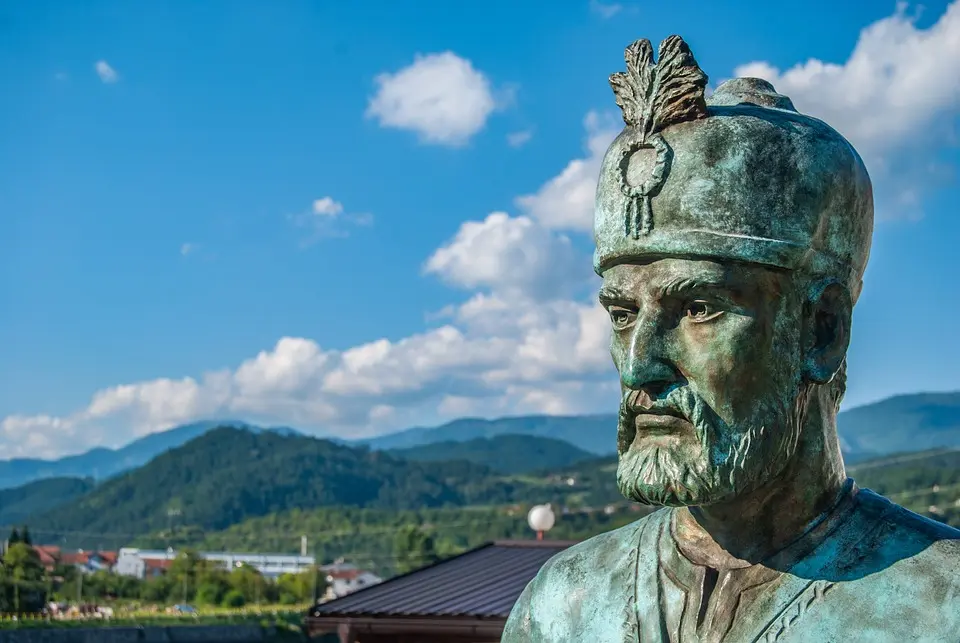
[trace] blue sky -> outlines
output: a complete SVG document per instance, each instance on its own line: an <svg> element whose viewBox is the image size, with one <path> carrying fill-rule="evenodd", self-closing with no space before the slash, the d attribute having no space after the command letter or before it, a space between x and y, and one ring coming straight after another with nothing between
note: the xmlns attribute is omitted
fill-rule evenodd
<svg viewBox="0 0 960 643"><path fill-rule="evenodd" d="M593 303L589 224L597 158L619 125L607 74L621 69L624 45L639 37L684 36L714 85L722 79L745 73L767 77L803 111L824 118L852 140L866 159L876 187L878 220L865 290L856 311L848 406L902 392L960 389L956 283L958 119L960 112L960 8L954 3L805 3L806 20L777 3L523 2L102 2L21 1L0 6L0 346L0 445L7 456L55 456L100 444L113 445L196 418L227 417L297 426L320 433L360 436L468 415L612 411L616 377L606 351L606 322Z"/></svg>

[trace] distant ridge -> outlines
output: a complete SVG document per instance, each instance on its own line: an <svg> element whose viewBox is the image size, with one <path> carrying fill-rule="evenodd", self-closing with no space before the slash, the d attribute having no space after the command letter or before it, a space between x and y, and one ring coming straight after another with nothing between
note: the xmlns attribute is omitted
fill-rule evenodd
<svg viewBox="0 0 960 643"><path fill-rule="evenodd" d="M576 416L524 416L493 419L468 418L458 419L434 428L414 428L357 442L378 450L400 449L448 441L459 442L508 434L530 435L562 440L580 449L596 455L606 455L615 453L616 437L616 416L611 414Z"/></svg>
<svg viewBox="0 0 960 643"><path fill-rule="evenodd" d="M838 419L841 444L847 464L891 454L960 446L960 392L954 393L924 393L901 395L842 412ZM326 438L343 445L364 446L377 450L407 449L445 442L459 443L505 435L525 435L561 440L583 451L599 456L612 455L615 451L616 418L614 414L577 416L526 416L495 419L463 418L432 428L418 427L368 439L352 441L334 438ZM22 459L0 461L0 489L20 486L35 480L58 477L92 478L103 480L145 464L158 455L198 437L219 426L242 428L252 432L269 431L282 435L303 435L297 429L282 427L265 429L242 421L213 420L192 423L149 435L118 449L96 448L83 454L70 456L58 460Z"/></svg>
<svg viewBox="0 0 960 643"><path fill-rule="evenodd" d="M216 427L227 426L257 432L266 430L285 435L298 435L299 431L286 427L265 429L245 422L234 420L208 420L183 425L164 431L150 434L117 449L99 447L81 454L69 456L56 460L22 458L0 461L0 489L17 487L36 480L60 477L106 479L128 470L142 466L158 455L204 434Z"/></svg>
<svg viewBox="0 0 960 643"><path fill-rule="evenodd" d="M503 434L488 438L477 438L465 441L447 441L389 450L389 454L403 459L425 462L463 460L488 467L493 471L503 474L518 474L566 467L585 460L595 459L596 455L580 449L566 441L554 438L517 434Z"/></svg>
<svg viewBox="0 0 960 643"><path fill-rule="evenodd" d="M842 412L838 418L838 429L849 453L856 455L848 462L898 453L923 451L942 448L960 447L960 392L948 393L924 393L896 396Z"/></svg>

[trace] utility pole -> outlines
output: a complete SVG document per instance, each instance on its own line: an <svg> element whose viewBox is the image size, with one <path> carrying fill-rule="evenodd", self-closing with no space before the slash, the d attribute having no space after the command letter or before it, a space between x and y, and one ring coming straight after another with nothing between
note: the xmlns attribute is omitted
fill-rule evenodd
<svg viewBox="0 0 960 643"><path fill-rule="evenodd" d="M20 612L20 580L22 576L22 571L20 567L16 567L13 572L14 581L15 587L15 611L19 616Z"/></svg>
<svg viewBox="0 0 960 643"><path fill-rule="evenodd" d="M168 508L167 513L168 520L167 541L168 548L169 550L172 534L172 528L173 518L181 515L181 510L178 508Z"/></svg>

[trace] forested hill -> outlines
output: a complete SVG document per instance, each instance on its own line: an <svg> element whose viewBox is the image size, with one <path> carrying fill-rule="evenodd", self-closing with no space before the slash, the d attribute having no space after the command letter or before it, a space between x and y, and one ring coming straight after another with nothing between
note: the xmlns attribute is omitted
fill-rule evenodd
<svg viewBox="0 0 960 643"><path fill-rule="evenodd" d="M465 461L447 462L412 462L363 448L350 447L310 437L220 427L161 455L142 467L108 481L73 502L30 518L30 528L48 539L53 534L73 532L133 535L158 531L173 523L217 530L250 518L290 509L335 506L396 509L502 503L510 499L514 485L495 477L488 468Z"/></svg>
<svg viewBox="0 0 960 643"><path fill-rule="evenodd" d="M81 496L95 487L93 479L63 477L36 481L16 488L0 490L0 525L14 525L27 520L29 516L52 509Z"/></svg>
<svg viewBox="0 0 960 643"><path fill-rule="evenodd" d="M295 553L300 548L300 535L308 535L312 550L324 561L341 557L388 574L395 572L395 534L405 525L422 525L443 553L455 553L493 539L531 537L526 520L526 508L530 503L550 502L559 509L556 526L549 532L552 539L582 539L629 523L650 510L625 501L616 488L616 458L603 458L578 463L562 470L523 475L528 485L516 489L517 499L523 506L450 507L404 511L346 508L295 509L248 520L219 532L185 529L142 536L134 544L147 547L190 546L213 550L257 551L265 549ZM960 527L960 450L940 450L922 453L900 454L850 467L849 472L861 486L874 490L918 513Z"/></svg>
<svg viewBox="0 0 960 643"><path fill-rule="evenodd" d="M440 461L465 460L488 467L498 472L512 474L565 467L581 461L596 458L595 454L587 452L559 439L516 434L506 434L487 438L479 438L462 442L447 441L400 449L389 450L390 454L409 460L433 462Z"/></svg>

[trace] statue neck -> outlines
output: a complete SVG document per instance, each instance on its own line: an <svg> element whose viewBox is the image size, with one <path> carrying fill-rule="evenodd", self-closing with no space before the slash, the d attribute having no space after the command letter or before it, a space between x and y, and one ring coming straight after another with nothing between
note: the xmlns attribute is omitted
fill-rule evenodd
<svg viewBox="0 0 960 643"><path fill-rule="evenodd" d="M755 490L724 503L679 509L676 518L676 536L702 552L698 557L710 560L726 560L727 566L736 567L746 562L755 563L768 559L796 539L811 522L830 510L844 486L846 475L836 429L836 412L825 387L817 386L811 394L796 452L780 476Z"/></svg>

